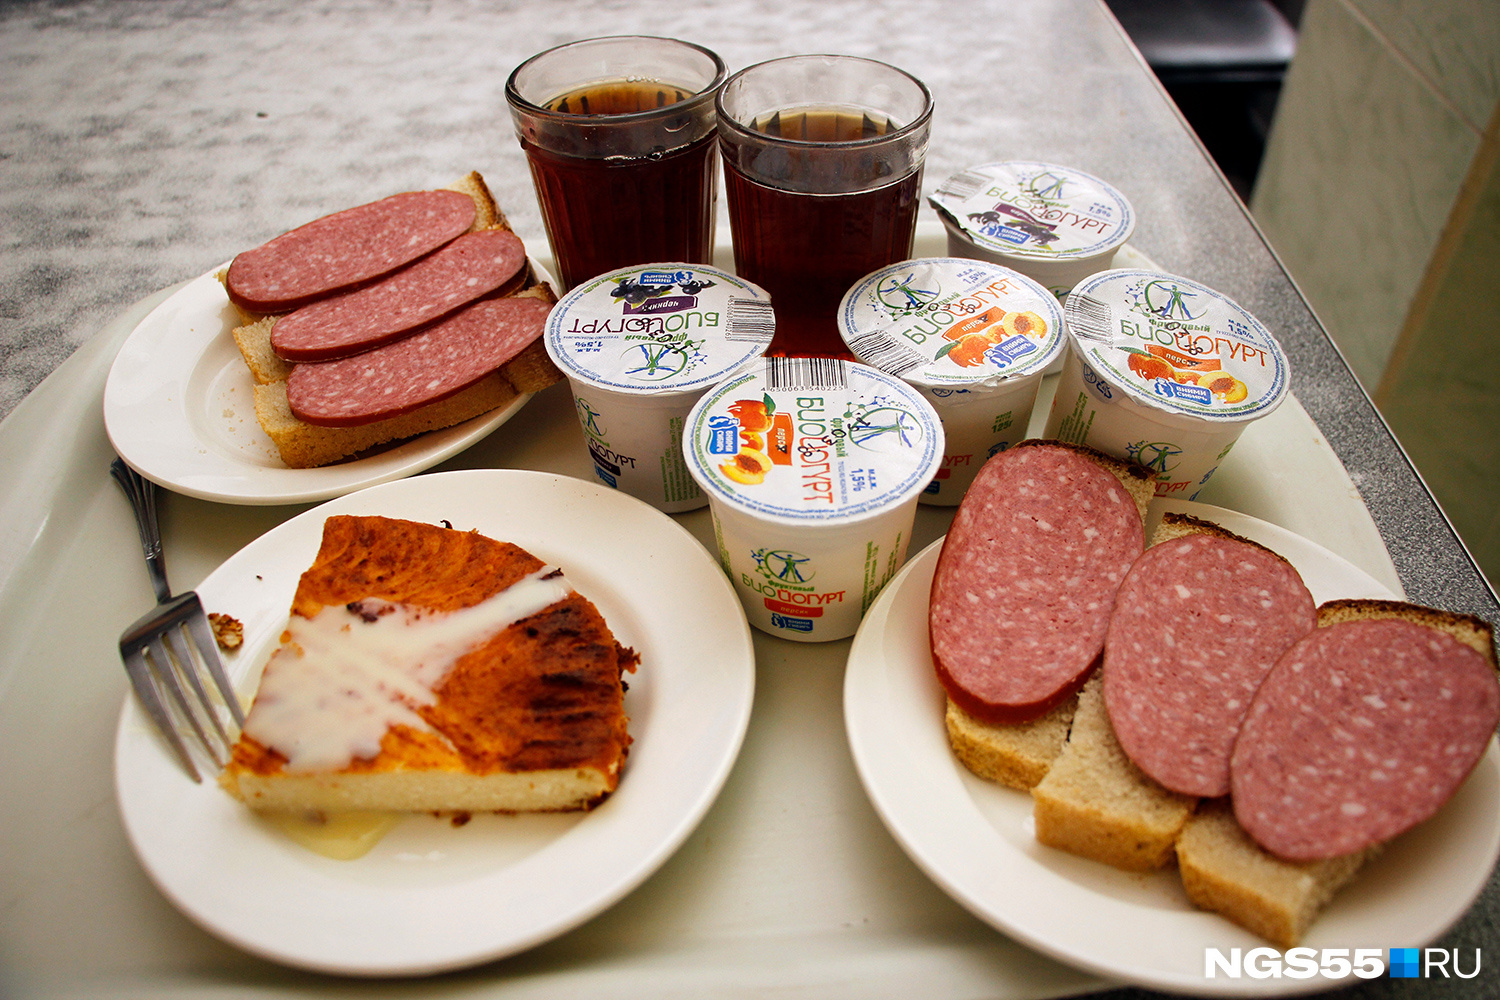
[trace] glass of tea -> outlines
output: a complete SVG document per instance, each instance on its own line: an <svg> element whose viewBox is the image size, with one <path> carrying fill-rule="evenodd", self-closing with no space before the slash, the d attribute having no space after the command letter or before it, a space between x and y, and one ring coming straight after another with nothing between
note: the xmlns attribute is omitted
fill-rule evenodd
<svg viewBox="0 0 1500 1000"><path fill-rule="evenodd" d="M717 190L717 159L714 98L726 75L725 63L714 52L686 41L648 36L615 36L577 41L544 51L519 65L507 80L506 95L520 144L526 153L563 291L587 279L624 266L660 262L712 263Z"/></svg>
<svg viewBox="0 0 1500 1000"><path fill-rule="evenodd" d="M853 359L840 335L835 315L843 293L866 274L911 257L933 102L926 85L904 71L871 59L832 55L803 55L775 59L746 68L727 79L717 98L719 133L737 274L769 291L775 315L775 335L766 354L785 357L829 357Z"/></svg>

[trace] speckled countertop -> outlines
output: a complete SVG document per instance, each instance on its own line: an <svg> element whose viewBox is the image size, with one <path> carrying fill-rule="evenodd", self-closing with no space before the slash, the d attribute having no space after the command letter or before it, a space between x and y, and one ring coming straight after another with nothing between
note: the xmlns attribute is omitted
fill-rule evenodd
<svg viewBox="0 0 1500 1000"><path fill-rule="evenodd" d="M435 186L473 168L484 174L520 233L543 245L539 213L501 94L507 74L523 57L565 40L601 34L674 33L718 50L732 69L790 52L845 51L895 63L926 81L937 101L925 191L959 168L991 160L1025 157L1069 164L1108 178L1132 200L1140 220L1131 243L1168 270L1198 279L1238 300L1279 335L1294 364L1296 393L1364 496L1411 598L1496 619L1500 608L1302 299L1103 7L1097 0L879 0L678 2L515 0L327 0L291 4L275 0L0 1L0 334L0 417L4 417L105 323L148 294L198 275L243 249L320 214L368 200L372 194ZM1495 882L1446 943L1451 947L1497 941ZM1361 985L1346 996L1426 996L1421 984L1387 980ZM1477 997L1484 984L1453 982L1432 996Z"/></svg>

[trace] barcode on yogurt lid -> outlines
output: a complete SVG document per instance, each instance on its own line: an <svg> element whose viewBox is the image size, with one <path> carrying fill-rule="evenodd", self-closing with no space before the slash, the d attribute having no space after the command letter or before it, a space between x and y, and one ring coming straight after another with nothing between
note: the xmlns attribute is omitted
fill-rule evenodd
<svg viewBox="0 0 1500 1000"><path fill-rule="evenodd" d="M771 357L767 359L767 385L771 390L790 391L826 391L847 389L848 385L848 370L846 362L840 359Z"/></svg>
<svg viewBox="0 0 1500 1000"><path fill-rule="evenodd" d="M970 172L962 171L951 176L938 186L936 193L940 195L950 196L960 200L966 200L978 192L991 179L984 175Z"/></svg>
<svg viewBox="0 0 1500 1000"><path fill-rule="evenodd" d="M728 301L726 326L724 336L727 341L769 343L774 333L774 314L770 301L752 298L733 297Z"/></svg>
<svg viewBox="0 0 1500 1000"><path fill-rule="evenodd" d="M889 334L877 329L849 340L847 345L863 362L898 377L925 364L927 359Z"/></svg>
<svg viewBox="0 0 1500 1000"><path fill-rule="evenodd" d="M1111 309L1108 304L1083 293L1074 292L1067 299L1067 318L1070 330L1076 335L1084 339L1107 344L1113 342Z"/></svg>

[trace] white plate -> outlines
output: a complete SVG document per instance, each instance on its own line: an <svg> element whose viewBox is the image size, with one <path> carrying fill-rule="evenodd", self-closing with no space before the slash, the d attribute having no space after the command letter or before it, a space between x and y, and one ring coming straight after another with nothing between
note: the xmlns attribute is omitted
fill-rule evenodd
<svg viewBox="0 0 1500 1000"><path fill-rule="evenodd" d="M461 829L427 815L406 817L366 858L332 861L291 843L210 781L197 786L175 765L132 698L125 703L116 738L116 791L128 836L143 866L169 900L209 931L255 954L290 965L350 975L410 975L456 968L514 953L562 933L609 906L649 876L693 830L718 793L741 746L753 697L754 663L748 624L726 577L700 544L666 515L624 494L576 479L537 472L474 470L431 474L376 487L320 505L274 528L226 561L197 588L208 610L232 614L245 624L245 645L228 663L242 693L253 691L260 669L284 627L297 579L317 552L324 518L333 513L381 514L471 529L517 544L565 570L575 587L597 605L619 640L642 656L625 699L634 741L617 793L589 814L476 817Z"/></svg>
<svg viewBox="0 0 1500 1000"><path fill-rule="evenodd" d="M216 275L218 268L185 284L146 316L128 337L112 364L103 395L106 432L119 455L144 477L187 496L236 504L287 504L323 500L423 471L479 441L511 418L531 397L524 393L508 405L455 426L427 433L364 458L313 469L289 469L255 417L252 380L231 335L239 319Z"/></svg>
<svg viewBox="0 0 1500 1000"><path fill-rule="evenodd" d="M1274 995L1328 989L1330 979L1205 977L1205 949L1263 948L1267 942L1216 915L1193 908L1174 870L1145 875L1125 873L1036 843L1030 795L975 778L950 753L943 722L945 697L933 674L927 628L928 593L941 541L915 557L890 584L866 617L851 649L845 685L845 713L850 745L864 786L890 832L928 876L975 915L1024 944L1062 961L1113 979L1157 989L1206 995ZM1399 838L1339 893L1302 942L1305 947L1385 948L1426 945L1459 918L1483 889L1500 848L1500 753L1494 743L1459 793L1431 820ZM1339 597L1394 597L1382 584L1328 550L1266 522L1220 508L1183 501L1161 501L1153 508L1193 513L1273 548L1296 565L1317 602Z"/></svg>

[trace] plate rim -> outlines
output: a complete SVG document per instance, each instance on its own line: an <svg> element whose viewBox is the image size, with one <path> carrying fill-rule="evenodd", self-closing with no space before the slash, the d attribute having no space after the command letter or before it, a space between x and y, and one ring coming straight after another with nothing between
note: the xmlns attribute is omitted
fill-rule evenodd
<svg viewBox="0 0 1500 1000"><path fill-rule="evenodd" d="M191 875L222 867L222 855L180 861L167 857L178 835L151 810L153 783L180 802L201 803L206 824L229 802L238 821L255 822L212 779L197 786L177 767L130 694L124 699L115 730L113 781L117 807L132 850L152 882L177 909L214 936L248 952L289 967L348 976L416 976L456 970L515 954L564 934L609 908L654 874L689 837L718 798L743 746L754 701L755 669L752 633L730 584L702 546L685 528L644 502L582 479L537 470L451 470L385 483L334 499L301 513L249 543L210 573L198 590L209 601L230 583L224 582L265 556L290 566L310 562L324 517L337 512L378 513L381 506L401 509L390 516L411 516L405 506L452 503L442 498L464 488L483 492L488 504L505 489L510 500L528 494L545 521L558 515L535 497L539 489L620 517L633 511L638 526L654 524L667 555L690 567L699 626L695 650L712 638L717 674L706 674L682 652L658 661L670 675L654 677L645 733L632 729L635 741L620 787L611 798L535 851L459 886L488 888L516 877L515 869L568 858L612 831L605 853L624 854L629 862L604 885L572 890L576 898L524 930L512 927L485 945L444 950L418 940L408 951L386 950L378 962L349 961L323 940L289 943L277 928L241 927L221 885L197 888ZM618 586L604 600L625 607L642 635L657 644L683 642L680 615L665 633L650 614L668 615L632 589ZM668 751L686 736L650 725L650 717L673 719L689 708L705 717L688 774L694 785L682 785L685 765ZM245 651L229 666L237 685L244 685L270 652L264 639L255 650L248 626ZM287 849L313 869L337 870L350 862L329 862L279 839L266 840L273 850ZM303 905L330 906L329 885L314 875L305 888ZM278 587L290 593L296 582L268 579L260 616L273 615ZM645 814L652 833L630 844L618 825ZM666 812L640 798L665 780L675 783ZM313 551L276 553L277 547L301 534L309 537ZM706 712L688 699L711 682L715 699ZM405 884L384 890L392 905L417 896ZM366 901L367 884L351 879L345 895ZM416 891L441 900L447 887ZM491 525L477 525L485 534L497 534ZM630 542L639 546L643 532L636 531Z"/></svg>
<svg viewBox="0 0 1500 1000"><path fill-rule="evenodd" d="M150 382L133 388L150 390L149 412L156 418L183 425L180 443L198 444L198 459L178 455L165 462L151 446L156 434L130 417L121 398L129 391L127 370L135 355L161 345L174 337L176 324L185 318L211 326L231 304L217 277L228 261L184 282L143 317L121 343L110 362L101 401L106 434L117 453L137 472L163 487L194 498L240 505L279 505L323 501L421 472L475 445L516 415L535 393L520 393L510 403L461 423L421 434L369 456L304 470L237 463L193 432L189 408L197 401L187 393L206 355L224 338L232 337L232 320L220 318L218 332L193 341L187 353L150 350L153 361L167 361ZM203 486L184 476L182 463L197 464L221 486ZM554 283L549 271L532 256L527 258L540 281ZM247 399L247 422L255 433L264 433L253 419L253 406ZM243 387L253 385L247 369Z"/></svg>
<svg viewBox="0 0 1500 1000"><path fill-rule="evenodd" d="M1346 986L1357 980L1304 979L1192 979L1174 970L1133 967L1082 953L1081 949L1029 929L1024 921L998 911L993 898L951 876L952 864L938 864L939 851L912 833L909 818L891 800L900 797L878 765L878 735L871 731L894 716L868 707L887 694L886 677L903 666L887 661L882 643L894 604L917 575L929 579L944 539L939 538L910 559L870 610L851 648L844 687L846 732L859 777L881 821L914 863L945 892L982 922L1049 957L1125 985L1207 996L1286 996ZM1148 522L1169 509L1223 522L1231 530L1271 547L1278 536L1292 539L1357 574L1353 579L1370 588L1368 596L1398 597L1388 587L1325 547L1272 523L1234 511L1197 502L1171 499L1153 503ZM1014 791L973 779L947 749L946 736L941 741L953 769L952 782L925 782L929 788L943 783L957 790L951 805L962 817L945 812L948 823L969 826L965 833L991 847L1005 840L971 798L970 786L993 787L997 793ZM1453 896L1445 916L1424 931L1423 945L1440 936L1465 914L1489 880L1482 872L1473 879L1468 891ZM1495 775L1500 772L1500 747L1493 738L1480 764L1487 768L1480 793L1496 800ZM1485 840L1491 863L1482 870L1489 873L1500 853L1500 821L1477 833ZM1249 934L1225 920L1226 943L1231 933ZM931 722L940 734L942 729L940 712ZM1050 876L1077 887L1061 872ZM1203 911L1190 910L1189 914L1216 917ZM933 677L934 698L942 698Z"/></svg>

